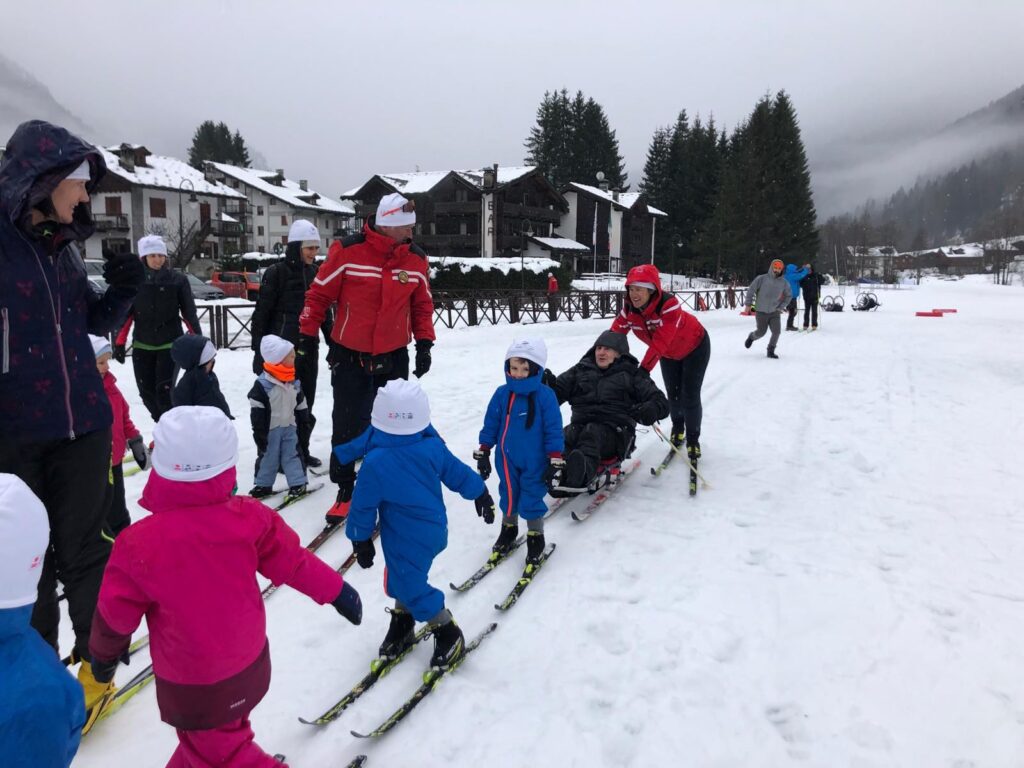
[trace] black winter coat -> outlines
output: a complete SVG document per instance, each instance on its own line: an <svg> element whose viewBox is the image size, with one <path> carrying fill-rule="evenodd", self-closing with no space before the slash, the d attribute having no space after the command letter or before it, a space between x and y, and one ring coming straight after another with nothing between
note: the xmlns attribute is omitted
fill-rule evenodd
<svg viewBox="0 0 1024 768"><path fill-rule="evenodd" d="M260 342L264 335L273 334L297 344L299 340L299 317L304 307L306 291L316 276L318 269L317 264L303 265L297 248L290 248L284 261L268 268L262 277L260 291L252 318L252 348L258 355ZM333 325L333 316L329 312L324 324L325 339Z"/></svg>
<svg viewBox="0 0 1024 768"><path fill-rule="evenodd" d="M156 347L169 345L183 333L181 319L184 319L192 333L199 333L199 322L192 292L186 276L167 267L152 271L145 263L145 279L135 299L130 320L134 321L133 341Z"/></svg>
<svg viewBox="0 0 1024 768"><path fill-rule="evenodd" d="M220 408L229 418L234 419L225 398L219 388L219 379L212 370L207 372L204 366L200 365L199 361L208 339L199 335L187 335L179 337L172 345L171 355L174 362L184 373L174 387L171 396L173 406L210 406Z"/></svg>
<svg viewBox="0 0 1024 768"><path fill-rule="evenodd" d="M799 284L806 303L809 299L812 303L819 298L820 292L820 288L824 283L824 276L816 272L811 272L802 279Z"/></svg>
<svg viewBox="0 0 1024 768"><path fill-rule="evenodd" d="M650 403L649 409L656 415L655 419L665 418L669 413L669 404L666 397L632 355L623 354L606 369L600 369L596 362L592 347L575 366L558 376L554 388L559 403L568 401L571 406L571 423L597 422L634 429L636 424L634 416L636 406Z"/></svg>

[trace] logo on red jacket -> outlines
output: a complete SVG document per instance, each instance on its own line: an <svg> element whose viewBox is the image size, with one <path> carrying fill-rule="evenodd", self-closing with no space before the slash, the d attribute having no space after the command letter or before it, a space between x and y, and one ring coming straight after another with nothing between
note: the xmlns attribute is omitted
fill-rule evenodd
<svg viewBox="0 0 1024 768"><path fill-rule="evenodd" d="M403 284L407 284L409 280L409 274L403 270L398 273L398 281Z"/></svg>

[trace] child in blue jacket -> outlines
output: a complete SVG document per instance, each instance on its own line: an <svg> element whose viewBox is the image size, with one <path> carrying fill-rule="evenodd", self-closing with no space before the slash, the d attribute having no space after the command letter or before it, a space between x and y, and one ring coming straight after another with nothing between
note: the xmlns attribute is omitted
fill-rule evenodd
<svg viewBox="0 0 1024 768"><path fill-rule="evenodd" d="M378 653L385 660L397 657L414 642L415 621L428 621L435 639L431 666L444 669L464 652L464 636L444 604L444 594L428 583L429 570L435 557L447 547L447 521L441 484L475 502L477 513L487 524L494 521L494 504L481 478L452 454L431 424L428 397L415 382L393 380L378 390L371 412L371 426L357 438L334 448L334 454L343 465L363 456L346 523L346 532L362 569L371 567L376 552L372 537L379 518L381 543L385 561L384 590L395 601L390 626Z"/></svg>
<svg viewBox="0 0 1024 768"><path fill-rule="evenodd" d="M543 339L524 339L511 344L505 355L506 384L499 386L490 400L479 436L480 447L474 454L481 477L486 480L491 472L490 450L495 446L499 479L499 503L503 514L501 531L493 547L492 559L496 560L513 550L518 535L518 517L527 520L527 566L537 565L545 548L544 519L547 509L544 499L549 484L553 482L564 465L562 454L564 444L562 419L556 393L541 383L548 353Z"/></svg>

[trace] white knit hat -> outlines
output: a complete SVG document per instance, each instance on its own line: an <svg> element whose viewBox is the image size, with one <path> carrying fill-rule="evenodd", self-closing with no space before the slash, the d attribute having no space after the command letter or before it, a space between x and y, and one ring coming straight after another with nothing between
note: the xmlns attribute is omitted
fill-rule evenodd
<svg viewBox="0 0 1024 768"><path fill-rule="evenodd" d="M546 367L547 351L545 342L540 338L525 338L513 342L506 351L505 359L506 361L513 357L525 359L535 363L541 368Z"/></svg>
<svg viewBox="0 0 1024 768"><path fill-rule="evenodd" d="M371 415L371 424L376 428L386 433L397 435L408 435L415 434L425 429L430 423L430 405L426 394L417 383L400 379L389 382L377 392Z"/></svg>
<svg viewBox="0 0 1024 768"><path fill-rule="evenodd" d="M260 354L264 361L273 364L279 363L294 349L294 345L290 342L276 335L269 334L262 337L260 344Z"/></svg>
<svg viewBox="0 0 1024 768"><path fill-rule="evenodd" d="M236 465L238 457L238 437L232 422L219 408L210 406L178 406L166 412L161 416L154 429L154 447L152 453L152 466L154 471L163 478L176 481L193 482L209 480Z"/></svg>
<svg viewBox="0 0 1024 768"><path fill-rule="evenodd" d="M378 205L375 220L377 226L401 227L415 224L416 220L415 210L409 211L402 210L410 201L397 192L385 196L381 199Z"/></svg>
<svg viewBox="0 0 1024 768"><path fill-rule="evenodd" d="M91 167L88 159L86 159L68 175L63 178L69 180L78 180L89 181L91 178Z"/></svg>
<svg viewBox="0 0 1024 768"><path fill-rule="evenodd" d="M49 524L46 511L42 503L21 479L11 474L0 474L0 609L16 608L36 603L38 583L43 569L43 562L49 543Z"/></svg>
<svg viewBox="0 0 1024 768"><path fill-rule="evenodd" d="M217 350L210 340L207 340L200 356L199 365L204 365L215 357L217 353Z"/></svg>
<svg viewBox="0 0 1024 768"><path fill-rule="evenodd" d="M94 336L90 334L89 337L96 358L98 358L104 354L112 354L112 348L109 340L105 337Z"/></svg>
<svg viewBox="0 0 1024 768"><path fill-rule="evenodd" d="M310 221L302 219L297 219L291 224L288 235L288 242L300 242L304 245L314 245L319 246L321 241L320 234L317 228Z"/></svg>
<svg viewBox="0 0 1024 768"><path fill-rule="evenodd" d="M150 255L157 254L168 255L167 247L162 237L158 235L148 235L141 238L138 242L138 247L139 255L143 257Z"/></svg>

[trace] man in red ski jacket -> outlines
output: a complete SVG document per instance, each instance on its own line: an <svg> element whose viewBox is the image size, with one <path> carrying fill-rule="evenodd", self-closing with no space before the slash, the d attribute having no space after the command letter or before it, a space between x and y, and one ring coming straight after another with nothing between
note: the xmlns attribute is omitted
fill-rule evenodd
<svg viewBox="0 0 1024 768"><path fill-rule="evenodd" d="M699 440L702 420L701 388L710 356L710 341L708 333L696 317L683 310L682 305L672 293L662 293L660 273L653 264L643 264L631 269L626 278L627 297L622 310L611 325L611 330L621 333L632 332L649 347L640 366L649 371L660 361L662 375L671 410L673 443L680 447L685 439L689 456L693 462L700 456Z"/></svg>
<svg viewBox="0 0 1024 768"><path fill-rule="evenodd" d="M414 376L421 377L429 370L435 333L433 326L433 302L429 287L428 262L424 251L411 242L415 220L414 203L395 192L380 199L375 217L368 218L362 232L335 243L307 292L300 320L299 355L316 355L318 351L318 330L331 304L338 304L328 357L334 396L332 446L343 444L358 436L369 426L371 409L378 389L390 380L409 377L408 344L415 338L416 344ZM336 501L327 514L328 523L340 523L347 515L356 474L354 463L340 464L332 452L330 477L339 487Z"/></svg>

